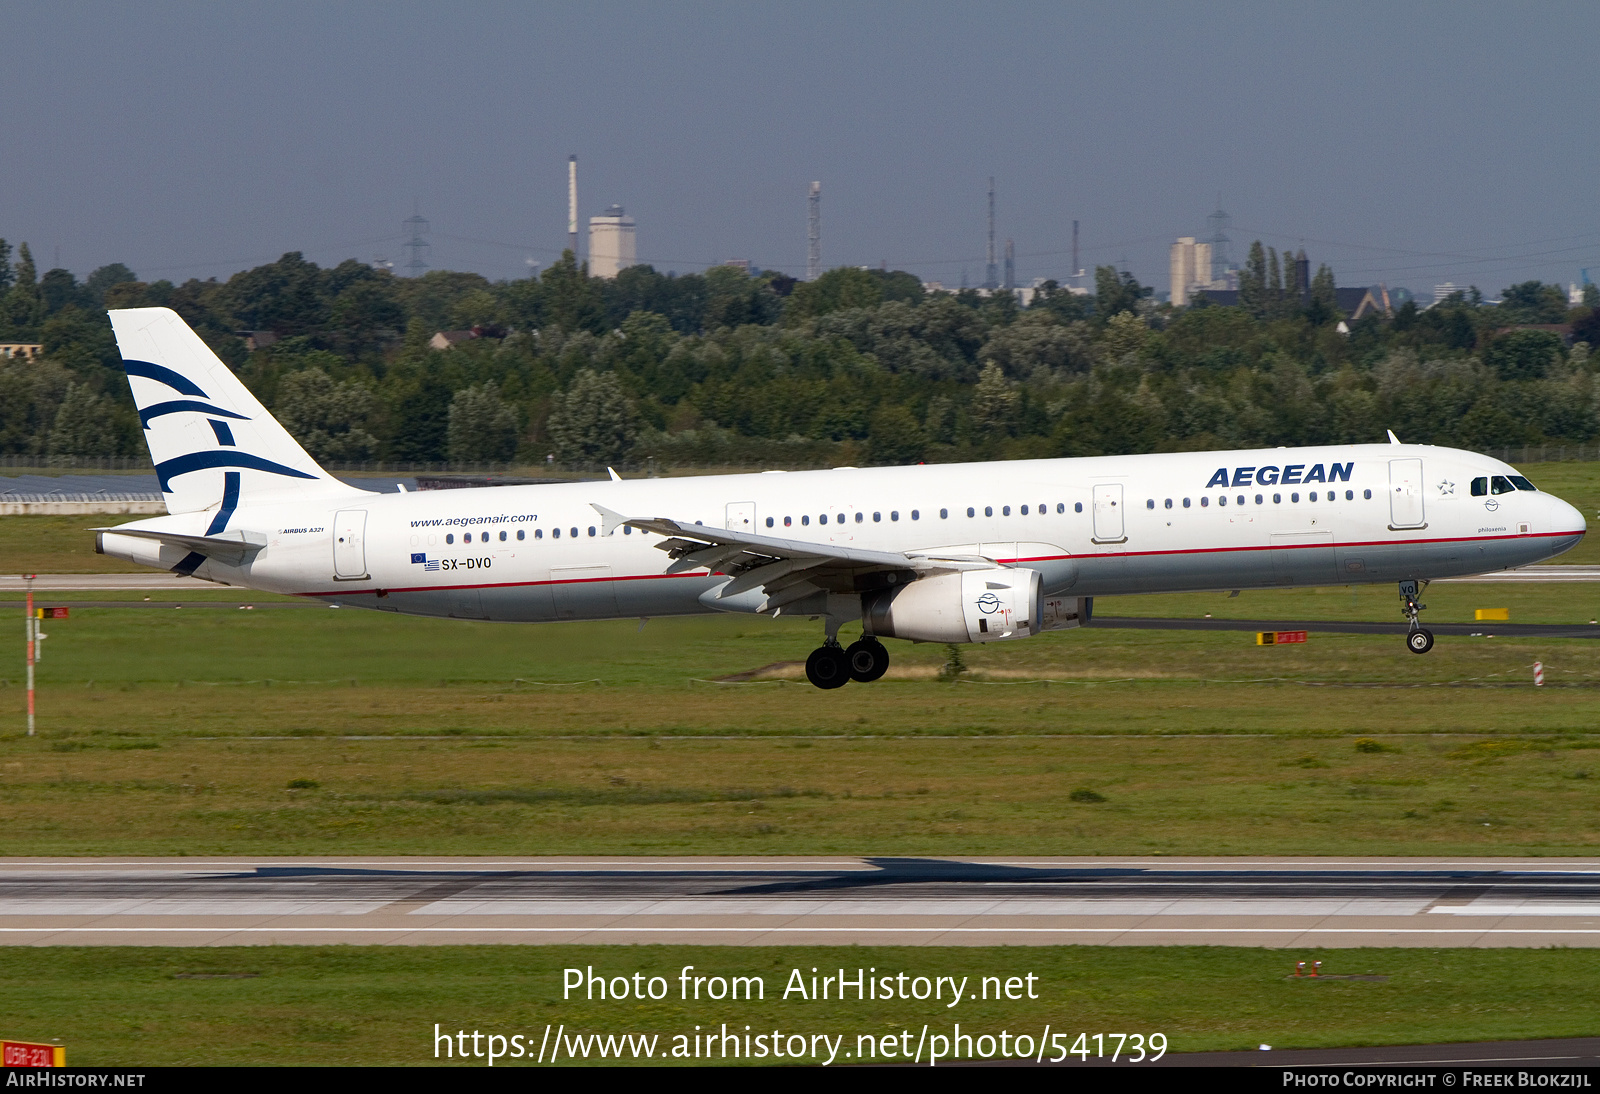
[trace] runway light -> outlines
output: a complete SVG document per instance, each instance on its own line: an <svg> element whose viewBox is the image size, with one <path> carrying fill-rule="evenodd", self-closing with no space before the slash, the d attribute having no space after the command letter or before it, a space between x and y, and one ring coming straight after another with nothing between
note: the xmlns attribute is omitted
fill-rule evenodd
<svg viewBox="0 0 1600 1094"><path fill-rule="evenodd" d="M1313 962L1313 968L1311 974L1312 977L1316 977L1320 976L1320 970L1322 963L1319 959Z"/></svg>

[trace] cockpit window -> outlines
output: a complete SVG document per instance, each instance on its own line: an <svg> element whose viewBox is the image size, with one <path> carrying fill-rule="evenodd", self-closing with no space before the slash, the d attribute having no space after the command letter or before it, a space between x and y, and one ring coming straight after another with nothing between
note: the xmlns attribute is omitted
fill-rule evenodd
<svg viewBox="0 0 1600 1094"><path fill-rule="evenodd" d="M1514 492L1516 488L1506 476L1492 476L1491 483L1491 493L1495 495Z"/></svg>
<svg viewBox="0 0 1600 1094"><path fill-rule="evenodd" d="M1513 475L1508 477L1512 483L1518 490L1531 492L1536 491L1536 487L1524 476Z"/></svg>
<svg viewBox="0 0 1600 1094"><path fill-rule="evenodd" d="M1471 482L1471 495L1475 497L1487 496L1489 483L1487 477L1476 477Z"/></svg>

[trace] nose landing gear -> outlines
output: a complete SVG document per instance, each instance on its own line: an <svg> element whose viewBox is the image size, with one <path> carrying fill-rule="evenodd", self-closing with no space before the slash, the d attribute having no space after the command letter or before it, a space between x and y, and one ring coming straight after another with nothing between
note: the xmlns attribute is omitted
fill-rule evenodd
<svg viewBox="0 0 1600 1094"><path fill-rule="evenodd" d="M1434 635L1420 625L1419 613L1427 607L1419 601L1420 591L1419 582L1415 580L1408 580L1399 582L1399 592L1403 602L1402 614L1408 618L1410 628L1406 638L1407 647L1412 653L1425 654L1434 647Z"/></svg>

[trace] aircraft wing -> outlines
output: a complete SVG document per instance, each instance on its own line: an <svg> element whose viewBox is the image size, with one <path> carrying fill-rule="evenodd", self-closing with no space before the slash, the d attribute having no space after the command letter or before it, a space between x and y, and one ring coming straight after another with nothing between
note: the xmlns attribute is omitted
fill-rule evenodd
<svg viewBox="0 0 1600 1094"><path fill-rule="evenodd" d="M605 535L624 525L666 537L657 547L673 560L666 570L669 574L704 568L713 573L727 573L732 579L717 592L717 599L727 599L758 588L764 591L767 599L759 610L772 613L822 592L853 593L915 579L933 572L993 567L994 561L975 556L938 556L908 552L875 551L836 544L771 537L666 518L629 518L596 504L591 506L601 515Z"/></svg>

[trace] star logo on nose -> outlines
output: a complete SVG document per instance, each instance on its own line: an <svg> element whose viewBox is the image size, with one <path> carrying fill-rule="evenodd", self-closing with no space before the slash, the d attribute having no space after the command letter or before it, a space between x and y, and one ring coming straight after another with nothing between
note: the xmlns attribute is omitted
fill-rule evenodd
<svg viewBox="0 0 1600 1094"><path fill-rule="evenodd" d="M1453 494L1455 490L1455 484L1448 480L1441 480L1438 485L1439 492L1443 495Z"/></svg>

